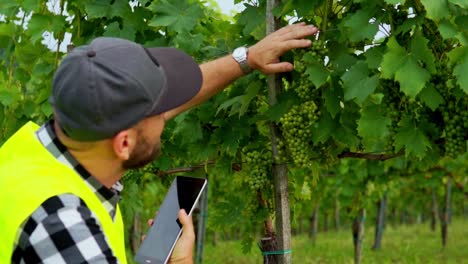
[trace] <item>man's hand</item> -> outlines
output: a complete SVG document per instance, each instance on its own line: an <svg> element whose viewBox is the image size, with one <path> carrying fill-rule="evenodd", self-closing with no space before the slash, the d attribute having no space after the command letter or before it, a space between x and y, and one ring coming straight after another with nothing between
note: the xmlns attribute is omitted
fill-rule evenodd
<svg viewBox="0 0 468 264"><path fill-rule="evenodd" d="M178 215L179 220L183 227L182 229L182 233L175 246L169 261L169 263L174 264L193 264L193 252L195 241L195 236L193 223L191 217L186 214L185 210L181 209Z"/></svg>
<svg viewBox="0 0 468 264"><path fill-rule="evenodd" d="M286 26L268 35L263 39L248 49L248 63L251 68L259 70L265 74L269 74L290 71L293 69L293 65L288 62L280 62L280 56L291 49L308 47L312 44L311 40L306 38L317 33L318 29L311 25L307 25L304 23L295 24Z"/></svg>
<svg viewBox="0 0 468 264"><path fill-rule="evenodd" d="M193 223L191 217L187 215L184 209L181 209L178 214L178 218L183 227L182 228L182 233L175 246L169 261L169 263L174 264L193 264L193 252L195 241L195 236ZM150 227L153 225L153 219L151 219L147 222ZM142 242L146 237L144 234L142 237Z"/></svg>
<svg viewBox="0 0 468 264"><path fill-rule="evenodd" d="M268 35L263 39L248 49L248 60L247 62L252 69L258 70L265 74L270 74L291 71L294 65L288 62L280 62L280 56L291 49L308 47L312 44L311 40L306 38L318 32L317 27L301 23L286 26ZM166 120L171 119L180 113L201 103L207 100L222 90L234 81L244 75L244 73L238 64L230 54L221 58L200 65L203 77L203 83L200 91L196 96L186 103L176 108L163 113Z"/></svg>

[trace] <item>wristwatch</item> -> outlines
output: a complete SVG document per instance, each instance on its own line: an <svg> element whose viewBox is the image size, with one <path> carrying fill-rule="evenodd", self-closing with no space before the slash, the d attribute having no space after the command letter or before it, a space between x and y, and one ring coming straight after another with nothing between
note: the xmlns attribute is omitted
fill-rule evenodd
<svg viewBox="0 0 468 264"><path fill-rule="evenodd" d="M254 70L248 65L247 61L248 53L248 48L243 46L237 48L233 51L232 56L236 62L240 65L241 68L245 75L246 74L250 73Z"/></svg>

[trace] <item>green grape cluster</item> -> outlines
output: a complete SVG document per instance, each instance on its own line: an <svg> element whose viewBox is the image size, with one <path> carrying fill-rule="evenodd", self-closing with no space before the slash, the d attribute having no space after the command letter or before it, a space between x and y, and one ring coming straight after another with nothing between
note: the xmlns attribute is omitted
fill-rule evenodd
<svg viewBox="0 0 468 264"><path fill-rule="evenodd" d="M388 115L391 120L391 124L389 128L389 135L388 139L386 143L386 150L391 152L395 152L394 145L395 139L398 127L398 123L399 123L401 119L402 107L402 96L400 93L398 85L395 81L389 80L381 79L381 85L383 89L385 102L388 108Z"/></svg>
<svg viewBox="0 0 468 264"><path fill-rule="evenodd" d="M280 139L282 140L278 140L278 145L277 143L278 151L277 155L275 158L276 163L286 163L288 162L287 149L287 144L286 144L284 139Z"/></svg>
<svg viewBox="0 0 468 264"><path fill-rule="evenodd" d="M256 191L263 188L269 184L268 171L270 170L271 154L270 152L266 153L266 154L256 150L254 151L246 152L244 160L246 163L246 167L249 171L250 174L247 180L249 186L252 191Z"/></svg>
<svg viewBox="0 0 468 264"><path fill-rule="evenodd" d="M442 112L443 120L445 125L444 128L445 144L444 146L446 155L450 157L456 157L458 154L466 152L466 141L468 126L468 114L466 110L468 106L468 98L465 97L463 100L459 100L458 103L455 101L450 101L447 106L442 108Z"/></svg>
<svg viewBox="0 0 468 264"><path fill-rule="evenodd" d="M312 146L311 137L311 128L318 118L317 105L312 101L306 101L301 104L293 106L288 113L287 113L280 119L283 135L287 145L287 148L295 164L299 166L309 166L311 158L310 154Z"/></svg>
<svg viewBox="0 0 468 264"><path fill-rule="evenodd" d="M310 52L312 56L317 57L321 60L323 60L328 53L329 50L328 49L326 46L326 42L324 40L320 39L313 41L312 45L309 52Z"/></svg>
<svg viewBox="0 0 468 264"><path fill-rule="evenodd" d="M308 79L308 75L306 71L307 64L305 63L303 58L305 54L311 54L318 61L322 63L328 51L327 47L326 49L325 41L319 39L319 40L314 41L311 47L307 49L298 49L294 51L294 67L296 73L302 77L294 79L290 86L296 93L302 101L309 101L318 96L318 90L312 82Z"/></svg>

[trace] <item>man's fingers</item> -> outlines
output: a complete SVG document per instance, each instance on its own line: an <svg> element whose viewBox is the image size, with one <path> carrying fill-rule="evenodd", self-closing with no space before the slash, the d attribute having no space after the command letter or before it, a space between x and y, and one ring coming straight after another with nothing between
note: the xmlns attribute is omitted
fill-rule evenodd
<svg viewBox="0 0 468 264"><path fill-rule="evenodd" d="M314 44L313 43L311 40L305 39L301 39L299 40L290 40L285 42L283 48L284 52L292 49L299 48L305 48L310 46Z"/></svg>
<svg viewBox="0 0 468 264"><path fill-rule="evenodd" d="M278 36L279 40L280 40L301 39L315 34L319 31L318 30L315 26L309 25L293 25L283 28L286 29L284 32L280 32L281 28L278 32L279 32Z"/></svg>
<svg viewBox="0 0 468 264"><path fill-rule="evenodd" d="M275 63L267 65L265 69L262 69L262 72L266 73L264 74L276 73L292 71L293 70L293 66L291 63L287 62L282 62L278 63Z"/></svg>
<svg viewBox="0 0 468 264"><path fill-rule="evenodd" d="M184 234L189 235L193 235L194 237L194 229L192 219L190 216L188 216L184 209L180 209L178 214L178 218L180 222L183 226L183 236Z"/></svg>

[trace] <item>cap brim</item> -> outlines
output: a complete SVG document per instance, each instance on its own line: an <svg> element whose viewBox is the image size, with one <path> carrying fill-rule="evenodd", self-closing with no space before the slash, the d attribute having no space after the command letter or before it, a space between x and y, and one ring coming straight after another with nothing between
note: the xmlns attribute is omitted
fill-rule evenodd
<svg viewBox="0 0 468 264"><path fill-rule="evenodd" d="M159 65L163 68L166 78L166 86L160 98L152 110L151 114L159 114L168 111L184 104L194 97L200 90L202 83L202 74L199 66L193 58L185 53L177 49L161 47L162 48L145 48L148 52Z"/></svg>

